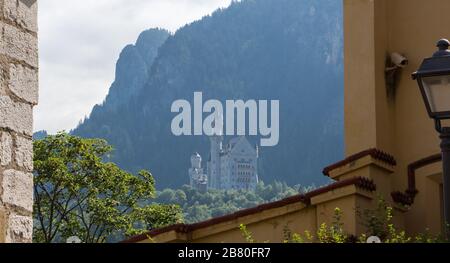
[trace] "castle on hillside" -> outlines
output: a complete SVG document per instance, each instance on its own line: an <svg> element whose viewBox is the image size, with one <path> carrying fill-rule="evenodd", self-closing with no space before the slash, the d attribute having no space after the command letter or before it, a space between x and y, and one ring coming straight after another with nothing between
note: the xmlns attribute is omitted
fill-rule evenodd
<svg viewBox="0 0 450 263"><path fill-rule="evenodd" d="M190 185L194 188L201 191L206 191L208 188L224 190L254 190L259 181L257 168L259 155L258 151L258 147L253 147L244 136L231 139L227 145L223 146L223 136L218 135L210 137L211 146L210 157L207 163L206 174L205 174L201 164L202 158L199 153L194 153L191 158L192 167L189 169Z"/></svg>
<svg viewBox="0 0 450 263"><path fill-rule="evenodd" d="M208 188L208 176L205 174L201 164L202 162L202 158L199 153L194 153L191 157L191 167L189 170L190 186L202 192L206 192Z"/></svg>

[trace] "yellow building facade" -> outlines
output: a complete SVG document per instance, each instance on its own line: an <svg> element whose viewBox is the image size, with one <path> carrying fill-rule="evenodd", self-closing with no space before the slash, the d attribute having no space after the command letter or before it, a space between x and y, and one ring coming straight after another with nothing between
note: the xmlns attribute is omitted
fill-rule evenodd
<svg viewBox="0 0 450 263"><path fill-rule="evenodd" d="M324 175L331 177L336 183L307 194L295 196L281 201L242 211L231 215L192 225L177 225L152 231L148 234L131 238L127 242L244 242L239 226L244 223L257 241L282 242L287 229L293 233L316 232L322 223L332 223L335 208L341 208L345 232L358 236L366 231L358 215L360 209L373 209L381 196L394 208L395 222L398 228L405 230L410 236L427 231L432 234L440 234L443 230L442 166L439 146L440 141L432 120L428 116L417 83L411 79L411 74L418 69L424 58L431 56L436 49L435 44L441 38L450 37L450 15L450 0L344 0L345 78L345 131L346 159L324 169ZM408 65L397 72L395 85L387 84L386 75L390 54L397 52L408 59Z"/></svg>

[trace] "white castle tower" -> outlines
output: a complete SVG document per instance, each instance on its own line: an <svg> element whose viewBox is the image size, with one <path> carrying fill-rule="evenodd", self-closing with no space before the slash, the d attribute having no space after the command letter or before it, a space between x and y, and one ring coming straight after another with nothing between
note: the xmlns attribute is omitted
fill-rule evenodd
<svg viewBox="0 0 450 263"><path fill-rule="evenodd" d="M213 133L214 135L210 137L211 147L210 155L210 159L208 163L209 187L215 189L221 189L221 157L223 138L223 125L221 115L216 119L220 122L215 124L214 125Z"/></svg>
<svg viewBox="0 0 450 263"><path fill-rule="evenodd" d="M190 185L195 189L202 191L206 191L208 186L208 179L202 168L202 158L199 153L194 153L191 157L191 167L189 170Z"/></svg>
<svg viewBox="0 0 450 263"><path fill-rule="evenodd" d="M221 167L221 159L220 155L222 151L222 147L223 137L221 136L216 135L211 137L210 138L211 145L210 160L208 164L209 183L209 187L215 189L221 189L221 177L220 173Z"/></svg>

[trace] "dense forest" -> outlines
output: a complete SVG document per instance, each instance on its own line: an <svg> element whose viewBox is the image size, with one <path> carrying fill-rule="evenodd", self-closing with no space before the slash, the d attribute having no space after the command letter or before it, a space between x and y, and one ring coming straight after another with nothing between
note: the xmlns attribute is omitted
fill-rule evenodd
<svg viewBox="0 0 450 263"><path fill-rule="evenodd" d="M206 192L201 192L194 189L189 186L184 186L177 190L170 189L166 189L157 193L157 197L154 201L157 203L170 205L174 204L178 205L183 209L184 219L185 223L194 223L204 221L208 219L230 214L240 210L255 207L261 204L277 201L300 193L305 193L314 189L314 187L303 187L299 185L292 187L287 186L285 183L275 182L267 185L260 181L255 191L241 191L233 190L229 191L217 190L210 190Z"/></svg>
<svg viewBox="0 0 450 263"><path fill-rule="evenodd" d="M306 185L327 183L327 179L320 173L323 167L343 157L343 64L342 7L341 1L329 0L242 0L183 27L173 34L161 29L150 30L142 33L136 44L127 46L122 53L117 64L116 78L105 101L94 107L91 114L71 133L84 137L105 139L116 148L111 160L126 170L134 173L142 169L150 170L156 179L158 189L179 188L188 182L188 170L192 152L200 152L204 159L208 159L209 139L201 136L175 137L170 128L173 117L171 106L174 101L180 99L192 101L194 92L203 91L204 100L213 99L226 100L231 99L280 100L280 143L275 147L260 148L259 177L266 182L280 181L292 185L299 184ZM255 136L249 139L256 144L260 138Z"/></svg>

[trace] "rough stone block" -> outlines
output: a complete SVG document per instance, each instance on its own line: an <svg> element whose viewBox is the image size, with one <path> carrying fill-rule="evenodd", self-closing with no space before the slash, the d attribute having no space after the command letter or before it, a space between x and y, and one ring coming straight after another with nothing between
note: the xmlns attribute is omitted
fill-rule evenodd
<svg viewBox="0 0 450 263"><path fill-rule="evenodd" d="M11 135L5 132L0 132L0 165L2 166L6 166L10 164L12 157L13 143Z"/></svg>
<svg viewBox="0 0 450 263"><path fill-rule="evenodd" d="M7 96L0 96L0 128L8 128L15 131L19 133L23 133L27 135L32 136L33 126L33 118L32 105L25 103L15 102Z"/></svg>
<svg viewBox="0 0 450 263"><path fill-rule="evenodd" d="M29 173L25 173L13 170L6 170L3 175L3 179L2 183L3 191L2 197L3 203L16 206L31 212L33 205L33 176Z"/></svg>
<svg viewBox="0 0 450 263"><path fill-rule="evenodd" d="M17 96L34 105L38 104L38 74L37 70L25 67L19 64L12 64L9 71L10 75L9 82L9 89Z"/></svg>
<svg viewBox="0 0 450 263"><path fill-rule="evenodd" d="M31 243L32 241L33 222L31 217L27 217L13 214L9 216L7 233L6 238L6 243Z"/></svg>
<svg viewBox="0 0 450 263"><path fill-rule="evenodd" d="M5 209L2 207L0 207L0 243L4 243L5 241L7 226L7 215Z"/></svg>
<svg viewBox="0 0 450 263"><path fill-rule="evenodd" d="M33 147L32 140L18 136L16 139L15 160L17 165L25 170L29 172L33 172Z"/></svg>
<svg viewBox="0 0 450 263"><path fill-rule="evenodd" d="M38 67L38 43L37 38L29 33L22 31L15 27L5 23L0 22L0 53L8 56L19 61L23 61L29 65L36 68Z"/></svg>
<svg viewBox="0 0 450 263"><path fill-rule="evenodd" d="M14 0L4 0L3 17L8 20L16 24L25 29L35 32L37 32L38 27L37 24L37 11L38 5L36 1Z"/></svg>
<svg viewBox="0 0 450 263"><path fill-rule="evenodd" d="M3 96L7 94L6 92L7 90L7 85L5 77L6 74L0 63L0 96Z"/></svg>
<svg viewBox="0 0 450 263"><path fill-rule="evenodd" d="M37 33L38 29L37 8L37 0L0 0L0 243L27 243L32 242L33 221L31 216L33 205L33 177L31 173L33 167L32 158L32 141L26 137L32 136L33 127L33 107L38 101L38 46Z"/></svg>

